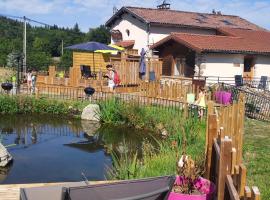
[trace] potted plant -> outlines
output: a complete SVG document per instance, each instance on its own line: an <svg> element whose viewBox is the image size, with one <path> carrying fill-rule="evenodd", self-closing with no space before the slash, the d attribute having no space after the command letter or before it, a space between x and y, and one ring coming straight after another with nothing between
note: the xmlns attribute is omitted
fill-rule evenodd
<svg viewBox="0 0 270 200"><path fill-rule="evenodd" d="M170 194L168 199L171 200L209 200L213 199L213 197L215 190L215 185L208 180L201 177L199 172L200 172L199 168L195 163L190 156L185 153L183 153L181 157L177 163L177 174L175 183L173 188ZM184 143L184 150L186 145ZM176 154L178 158L178 153L176 153Z"/></svg>

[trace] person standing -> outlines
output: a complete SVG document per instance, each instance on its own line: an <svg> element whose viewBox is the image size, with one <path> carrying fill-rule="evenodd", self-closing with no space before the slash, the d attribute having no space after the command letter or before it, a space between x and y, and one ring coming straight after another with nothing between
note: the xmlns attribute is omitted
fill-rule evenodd
<svg viewBox="0 0 270 200"><path fill-rule="evenodd" d="M32 93L31 92L32 84L32 70L28 70L27 75L26 73L27 84L27 88L28 92Z"/></svg>
<svg viewBox="0 0 270 200"><path fill-rule="evenodd" d="M204 86L203 88L202 85L199 89L199 93L198 98L195 103L196 104L199 106L198 111L199 118L201 119L203 118L204 110L206 107L205 92Z"/></svg>
<svg viewBox="0 0 270 200"><path fill-rule="evenodd" d="M31 85L32 89L31 87L32 90L31 91L33 95L35 93L36 85L36 72L34 72L36 71L32 72L31 81Z"/></svg>

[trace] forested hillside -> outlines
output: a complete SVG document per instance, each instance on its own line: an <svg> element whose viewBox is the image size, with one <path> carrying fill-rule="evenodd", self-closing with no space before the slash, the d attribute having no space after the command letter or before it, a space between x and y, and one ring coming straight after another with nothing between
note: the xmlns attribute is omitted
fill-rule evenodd
<svg viewBox="0 0 270 200"><path fill-rule="evenodd" d="M81 32L79 28L77 22L73 28L61 28L55 25L48 27L32 26L29 24L27 24L27 66L31 68L41 69L45 69L53 62L52 57L57 57L61 56L61 52L62 40L63 40L64 47L74 44L87 41L96 41L106 43L110 42L110 37L109 30L102 25L100 27L93 29L89 29L88 33ZM0 66L7 66L8 62L8 55L13 52L17 52L21 53L23 48L23 24L22 22L3 17L0 17ZM71 52L65 50L60 63L57 64L64 67L69 67L71 64Z"/></svg>

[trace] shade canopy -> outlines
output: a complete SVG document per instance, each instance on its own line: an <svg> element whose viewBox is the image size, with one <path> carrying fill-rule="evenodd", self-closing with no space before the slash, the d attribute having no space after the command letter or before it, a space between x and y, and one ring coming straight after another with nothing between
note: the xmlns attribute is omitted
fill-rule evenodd
<svg viewBox="0 0 270 200"><path fill-rule="evenodd" d="M88 51L93 52L99 50L118 50L114 48L102 43L96 42L87 42L85 43L76 44L71 46L66 47L66 49L77 50Z"/></svg>
<svg viewBox="0 0 270 200"><path fill-rule="evenodd" d="M108 46L113 48L117 50L97 50L94 52L100 53L104 53L105 54L109 53L114 55L118 55L116 54L120 51L124 51L124 48L123 47L119 47L119 46L113 44L109 44Z"/></svg>

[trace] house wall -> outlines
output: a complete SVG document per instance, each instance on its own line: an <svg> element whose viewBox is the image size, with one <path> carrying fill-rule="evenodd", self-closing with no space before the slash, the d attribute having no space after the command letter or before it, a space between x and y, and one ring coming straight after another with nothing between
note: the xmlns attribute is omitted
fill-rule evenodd
<svg viewBox="0 0 270 200"><path fill-rule="evenodd" d="M261 78L259 77L263 76L268 76L270 79L270 56L258 56L255 62L255 68L254 73L255 77Z"/></svg>
<svg viewBox="0 0 270 200"><path fill-rule="evenodd" d="M144 23L132 17L131 15L127 14L123 14L121 18L115 22L111 28L111 30L119 30L122 34L123 40L135 40L134 49L138 49L140 53L140 49L143 47L146 48L147 46L147 25ZM127 28L130 32L130 33L129 37L126 31L127 30ZM115 43L115 41L111 40L112 43Z"/></svg>
<svg viewBox="0 0 270 200"><path fill-rule="evenodd" d="M200 76L204 76L208 77L207 81L208 83L217 81L217 77L221 77L220 81L223 81L228 83L232 81L234 81L234 76L237 75L243 75L244 61L244 57L243 55L231 54L208 54L203 56L202 61L200 66L201 68L200 72L201 72Z"/></svg>

